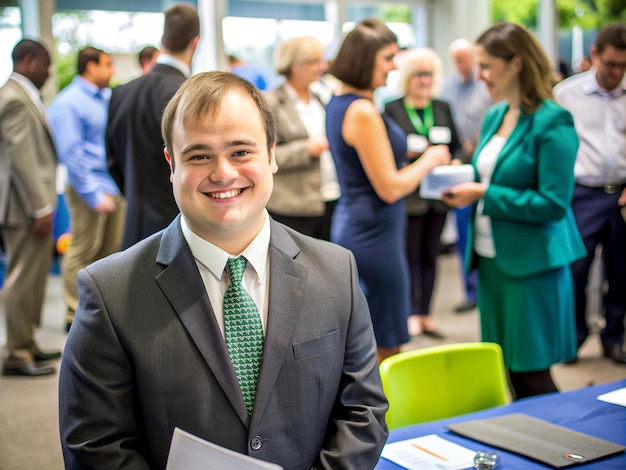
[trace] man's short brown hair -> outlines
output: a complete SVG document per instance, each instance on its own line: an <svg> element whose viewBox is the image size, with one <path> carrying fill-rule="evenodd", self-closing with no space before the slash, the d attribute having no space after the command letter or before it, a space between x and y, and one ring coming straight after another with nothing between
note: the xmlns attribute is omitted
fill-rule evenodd
<svg viewBox="0 0 626 470"><path fill-rule="evenodd" d="M200 25L198 13L192 5L184 3L177 3L165 10L164 32L162 38L162 46L167 52L179 53L184 51L195 37L199 36L200 30Z"/></svg>
<svg viewBox="0 0 626 470"><path fill-rule="evenodd" d="M167 105L164 111L161 124L162 137L169 154L173 157L174 155L172 143L173 139L173 130L177 121L184 123L192 121L197 121L208 114L214 114L218 112L224 97L228 92L234 89L240 89L250 96L256 104L264 124L266 135L268 153L276 141L277 137L276 122L273 114L262 93L253 84L242 78L229 72L212 71L195 74L183 83L174 96Z"/></svg>
<svg viewBox="0 0 626 470"><path fill-rule="evenodd" d="M617 49L622 50L626 49L626 23L612 23L614 24L609 24L602 27L597 34L595 42L596 52L601 55L607 47L612 46Z"/></svg>

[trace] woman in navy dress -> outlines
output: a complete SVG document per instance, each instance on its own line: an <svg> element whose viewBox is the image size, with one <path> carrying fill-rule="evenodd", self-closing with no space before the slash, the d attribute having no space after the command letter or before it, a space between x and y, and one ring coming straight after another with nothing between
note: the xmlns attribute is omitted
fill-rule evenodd
<svg viewBox="0 0 626 470"><path fill-rule="evenodd" d="M356 258L362 285L369 304L378 347L378 361L398 352L401 344L408 342L407 319L409 311L409 275L405 249L405 235L406 213L402 198L415 190L424 176L434 167L449 163L450 155L447 146L432 146L415 163L402 167L406 154L406 137L395 123L382 117L373 102L374 90L386 83L387 74L395 68L394 57L398 49L396 36L385 24L375 19L362 20L345 38L329 71L342 82L338 91L328 104L326 114L327 136L336 167L342 195L335 210L331 230L331 240L351 250Z"/></svg>

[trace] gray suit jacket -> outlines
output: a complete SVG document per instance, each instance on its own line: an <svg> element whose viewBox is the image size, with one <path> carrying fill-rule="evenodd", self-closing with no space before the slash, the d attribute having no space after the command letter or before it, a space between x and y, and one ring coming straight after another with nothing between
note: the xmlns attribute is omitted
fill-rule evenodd
<svg viewBox="0 0 626 470"><path fill-rule="evenodd" d="M56 183L56 172L57 156L53 141L45 117L20 84L10 78L0 90L0 226L25 227L31 226L35 212L48 206L55 207L57 202Z"/></svg>
<svg viewBox="0 0 626 470"><path fill-rule="evenodd" d="M272 194L267 206L270 212L286 216L323 216L325 211L325 205L320 191L321 181L320 158L311 157L306 147L306 142L309 136L304 124L293 103L287 94L283 86L265 93L265 97L275 116L277 123L278 139L275 156L279 170L274 176L274 185Z"/></svg>
<svg viewBox="0 0 626 470"><path fill-rule="evenodd" d="M375 343L367 303L359 287L355 261L347 249L307 237L273 221L271 227L269 309L264 351L253 414L249 416L222 336L192 253L185 241L177 218L167 229L118 254L92 264L79 274L80 303L65 348L60 374L60 432L67 469L90 468L164 468L172 433L176 426L232 450L281 465L287 469L373 469L388 435L384 417L387 405L379 377Z"/></svg>

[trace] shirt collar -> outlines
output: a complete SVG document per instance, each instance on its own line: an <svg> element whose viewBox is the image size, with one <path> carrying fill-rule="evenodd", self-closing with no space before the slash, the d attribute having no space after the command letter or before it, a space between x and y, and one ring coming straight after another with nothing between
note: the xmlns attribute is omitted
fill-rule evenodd
<svg viewBox="0 0 626 470"><path fill-rule="evenodd" d="M215 245L205 240L193 232L187 224L184 217L180 217L181 229L195 259L207 267L217 279L221 279L227 263L228 258L233 256ZM267 263L271 231L269 214L265 210L265 220L261 229L257 235L252 241L238 256L244 256L257 275L256 280L259 284L265 281L265 276Z"/></svg>
<svg viewBox="0 0 626 470"><path fill-rule="evenodd" d="M296 91L293 87L289 82L285 82L284 85L284 89L286 94L291 101L295 103L300 102L306 103L301 99Z"/></svg>
<svg viewBox="0 0 626 470"><path fill-rule="evenodd" d="M95 97L102 98L106 99L108 94L110 93L110 89L106 88L100 88L95 84L87 80L80 75L75 76L73 81L87 92Z"/></svg>
<svg viewBox="0 0 626 470"><path fill-rule="evenodd" d="M36 105L43 105L41 98L40 92L30 79L16 72L13 72L10 77L12 79L18 83L26 92L28 95Z"/></svg>
<svg viewBox="0 0 626 470"><path fill-rule="evenodd" d="M191 76L191 70L190 66L183 61L169 54L162 52L157 58L157 63L171 66L177 69L183 73L187 78Z"/></svg>
<svg viewBox="0 0 626 470"><path fill-rule="evenodd" d="M469 85L473 84L476 80L475 79L475 72L473 69L472 72L467 80L464 80L461 74L457 72L455 75L454 74L457 83L463 85Z"/></svg>
<svg viewBox="0 0 626 470"><path fill-rule="evenodd" d="M615 89L608 92L602 89L599 85L596 78L596 70L593 66L587 73L586 71L587 76L584 79L583 88L583 92L588 95L597 94L601 96L605 96L613 99L618 97L625 93L626 93L626 74L623 78L620 84Z"/></svg>

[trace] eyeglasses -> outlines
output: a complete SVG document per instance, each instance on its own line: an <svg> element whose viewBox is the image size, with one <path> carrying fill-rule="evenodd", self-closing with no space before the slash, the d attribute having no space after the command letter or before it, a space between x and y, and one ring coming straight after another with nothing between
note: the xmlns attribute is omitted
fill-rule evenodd
<svg viewBox="0 0 626 470"><path fill-rule="evenodd" d="M599 59L599 61L602 65L604 67L608 69L626 70L626 63L622 62L606 61Z"/></svg>
<svg viewBox="0 0 626 470"><path fill-rule="evenodd" d="M433 76L433 72L420 71L422 72L417 72L413 74L413 77L422 78L432 78Z"/></svg>

